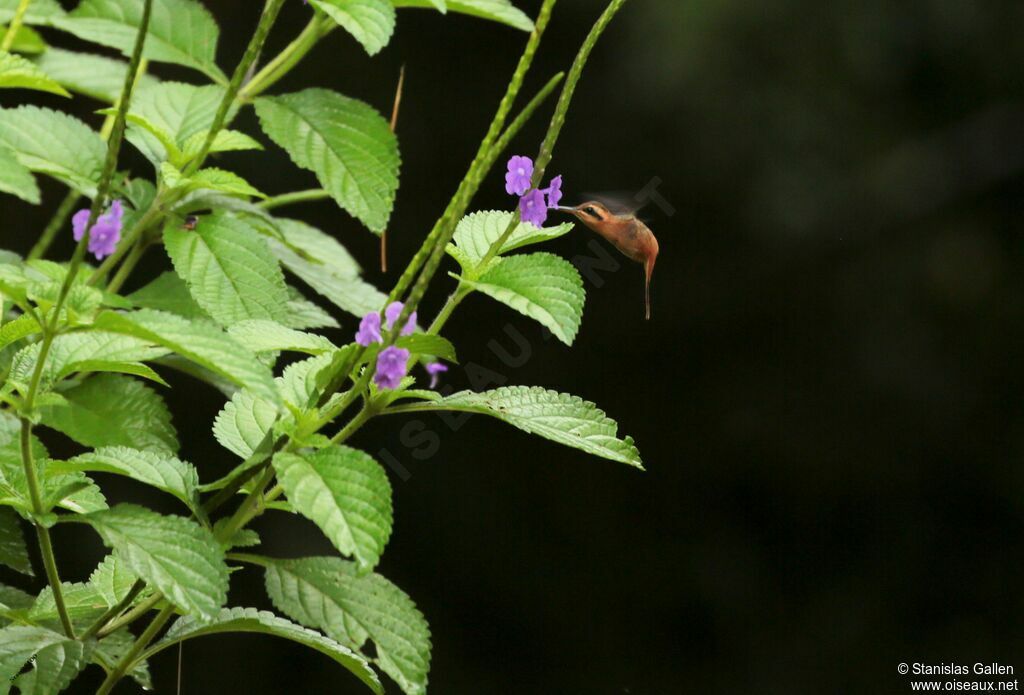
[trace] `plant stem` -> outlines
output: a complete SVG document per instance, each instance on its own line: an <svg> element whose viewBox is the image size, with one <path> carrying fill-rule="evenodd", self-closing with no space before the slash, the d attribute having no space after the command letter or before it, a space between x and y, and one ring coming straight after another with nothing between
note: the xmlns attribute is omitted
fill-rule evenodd
<svg viewBox="0 0 1024 695"><path fill-rule="evenodd" d="M466 285L460 285L450 296L443 307L429 327L426 332L429 334L437 335L446 323L452 314L459 305L473 290Z"/></svg>
<svg viewBox="0 0 1024 695"><path fill-rule="evenodd" d="M96 270L92 273L87 281L88 285L93 286L102 281L122 258L131 251L144 233L164 215L163 207L171 201L164 201L161 194L158 194L152 205L135 224L132 228L122 239L113 253L104 260Z"/></svg>
<svg viewBox="0 0 1024 695"><path fill-rule="evenodd" d="M159 613L109 674L97 691L97 695L108 695L112 689L131 667L135 659L155 637L174 613L173 606L168 606Z"/></svg>
<svg viewBox="0 0 1024 695"><path fill-rule="evenodd" d="M311 189L307 190L294 192L271 197L257 204L257 206L265 210L270 210L289 205L298 203L322 200L330 197L330 195L325 189Z"/></svg>
<svg viewBox="0 0 1024 695"><path fill-rule="evenodd" d="M114 620L104 627L98 630L97 637L102 638L133 622L150 610L164 599L163 595L158 592L142 603L141 603L119 618Z"/></svg>
<svg viewBox="0 0 1024 695"><path fill-rule="evenodd" d="M47 578L52 590L57 611L65 634L70 638L75 639L74 630L67 611L63 595L63 590L58 571L50 533L47 527L36 521L35 523L42 560ZM37 515L43 514L45 510L42 502L38 477L32 453L31 423L22 417L20 438L21 454L33 511Z"/></svg>
<svg viewBox="0 0 1024 695"><path fill-rule="evenodd" d="M238 99L244 103L250 101L281 79L299 62L303 59L322 38L334 28L333 23L325 23L322 16L317 12L297 38L293 41L255 75L238 93Z"/></svg>
<svg viewBox="0 0 1024 695"><path fill-rule="evenodd" d="M124 262L110 282L107 287L107 291L114 293L118 292L134 268L141 259L145 252L149 248L149 244L145 239L139 238L132 246Z"/></svg>
<svg viewBox="0 0 1024 695"><path fill-rule="evenodd" d="M488 161L487 168L491 167L496 159L505 151L512 140L532 117L536 111L546 100L554 90L562 81L565 76L565 72L559 72L550 79L547 83L522 110L513 122L508 127L491 149Z"/></svg>
<svg viewBox="0 0 1024 695"><path fill-rule="evenodd" d="M81 196L76 190L69 190L64 199L60 204L38 240L29 253L26 259L31 260L41 258L46 254L60 230L65 227Z"/></svg>
<svg viewBox="0 0 1024 695"><path fill-rule="evenodd" d="M23 23L23 20L30 4L31 0L20 0L8 28L0 45L0 50L5 51L9 51Z"/></svg>
<svg viewBox="0 0 1024 695"><path fill-rule="evenodd" d="M203 164L218 134L224 125L229 111L233 105L248 71L255 63L283 5L284 0L267 0L255 32L247 47L246 51L235 70L219 106L206 138L199 152L183 173L188 176L196 172Z"/></svg>
<svg viewBox="0 0 1024 695"><path fill-rule="evenodd" d="M335 435L331 438L330 443L334 445L340 444L346 441L360 428L377 414L376 410L367 405L362 408L350 422Z"/></svg>
<svg viewBox="0 0 1024 695"><path fill-rule="evenodd" d="M123 599L107 611L94 622L80 638L85 641L96 635L109 621L115 618L128 608L145 586L144 580L137 580Z"/></svg>

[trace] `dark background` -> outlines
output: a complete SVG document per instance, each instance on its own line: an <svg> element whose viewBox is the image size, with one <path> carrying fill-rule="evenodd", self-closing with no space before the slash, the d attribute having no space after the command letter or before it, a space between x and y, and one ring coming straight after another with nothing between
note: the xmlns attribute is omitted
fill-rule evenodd
<svg viewBox="0 0 1024 695"><path fill-rule="evenodd" d="M380 570L413 596L433 631L432 693L731 693L908 692L899 662L998 662L1024 668L1022 635L1022 369L1015 359L1022 336L1021 223L1023 8L1020 2L951 0L633 0L619 16L592 58L552 165L573 201L585 190L639 190L655 176L674 211L646 210L662 247L654 285L654 321L642 321L642 272L630 264L588 286L587 312L574 348L543 340L536 325L481 297L466 302L446 331L478 379L552 387L594 400L637 439L647 473L591 458L478 417L454 433L434 416L422 421L441 438L437 454L399 420L371 423L352 443L376 454L386 448L411 475L393 477L397 525ZM404 265L462 177L526 38L521 32L464 17L404 9L392 45L372 61L343 33L333 34L277 92L320 84L366 100L387 112L400 64L409 70L401 120L402 184L392 226L393 265ZM320 655L265 637L239 636L191 642L185 647L183 693L360 692L356 681ZM233 464L209 434L221 397L207 388L177 377L169 397L187 457L211 478ZM561 0L526 93L568 64L603 2ZM330 202L291 211L335 235L366 263L369 278L383 288L394 280L375 270L375 240ZM331 552L312 524L273 513L257 523L268 553L290 556ZM269 156L241 154L223 158L263 190L277 193L315 185L273 147ZM0 200L4 244L26 250L63 192L48 184L43 209ZM206 1L222 24L221 64L234 65L258 13L258 2ZM61 528L56 536L67 579L83 580L102 550L94 538ZM268 607L257 571L234 575L232 603ZM510 368L487 346L493 339L515 354L507 324L529 340L530 360ZM273 35L275 49L300 30L308 12L295 1ZM475 201L481 210L509 206L497 171ZM174 692L174 657L169 652L153 664L159 692ZM583 229L553 245L563 256L592 255ZM548 111L513 146L519 154L536 152ZM109 481L112 499L144 500L136 488ZM450 288L446 278L425 303L432 315ZM457 388L472 383L464 368L447 378ZM79 98L76 108L85 117L98 105ZM157 66L163 76L197 77ZM516 2L532 14L538 0ZM239 122L256 134L249 112ZM153 255L147 274L165 263Z"/></svg>

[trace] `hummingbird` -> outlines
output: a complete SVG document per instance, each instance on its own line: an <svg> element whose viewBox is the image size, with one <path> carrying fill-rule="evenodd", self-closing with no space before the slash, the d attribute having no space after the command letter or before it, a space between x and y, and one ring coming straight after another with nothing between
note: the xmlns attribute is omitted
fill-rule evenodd
<svg viewBox="0 0 1024 695"><path fill-rule="evenodd" d="M608 241L626 257L644 266L645 276L645 318L650 321L651 315L650 285L656 260L659 252L659 244L653 233L645 223L636 217L635 210L626 210L614 212L606 204L596 201L589 201L575 207L558 206L557 210L574 216L590 229Z"/></svg>

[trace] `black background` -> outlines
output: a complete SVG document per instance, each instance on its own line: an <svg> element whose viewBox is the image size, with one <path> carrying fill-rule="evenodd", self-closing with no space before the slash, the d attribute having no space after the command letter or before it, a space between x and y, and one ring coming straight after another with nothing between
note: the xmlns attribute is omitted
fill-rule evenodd
<svg viewBox="0 0 1024 695"><path fill-rule="evenodd" d="M892 0L632 0L593 55L550 171L564 174L569 200L593 190L637 190L657 176L673 212L646 210L662 248L654 285L654 321L642 321L642 272L628 264L589 287L585 320L573 349L543 338L533 323L481 297L468 300L448 326L465 365L447 377L456 388L489 381L545 386L594 400L636 438L648 470L644 473L567 450L477 416L455 433L434 416L422 420L441 440L435 456L423 457L424 435L398 419L371 423L352 442L374 454L387 448L411 474L394 477L396 526L380 570L412 596L432 624L431 693L729 693L908 692L899 662L1000 662L1024 669L1021 633L1022 468L1021 368L1020 173L1024 158L1022 6L1016 1ZM399 65L409 69L400 127L402 183L392 225L392 265L403 265L442 209L474 153L526 37L515 30L458 16L403 9L392 45L372 61L342 32L331 36L276 92L325 85L389 111ZM185 647L182 693L361 692L355 680L323 656L269 638L237 636L190 642ZM234 463L209 434L219 395L173 374L170 400L186 457L210 480ZM592 0L561 0L526 92L567 66L602 4ZM315 180L271 146L267 155L236 154L221 159L269 193L312 187ZM338 237L364 262L372 282L390 286L375 268L375 239L326 201L290 211ZM331 552L313 525L272 512L257 522L267 553L285 557ZM0 198L3 243L25 251L64 192L47 183L43 209ZM258 15L259 2L206 1L224 28L220 64L233 66ZM83 580L102 551L92 535L59 528L55 537L67 580ZM258 571L244 570L232 578L232 603L268 607ZM271 39L275 51L300 30L308 11L297 1L289 5ZM529 340L529 360L505 366L487 342L516 351L507 324ZM507 208L500 172L492 174L475 203L479 209ZM578 230L551 247L567 257L589 254L590 233ZM153 664L158 692L173 692L175 659L170 651ZM516 153L536 152L547 112L515 141ZM108 478L110 498L167 504ZM451 286L443 277L424 306L433 314ZM93 123L96 104L79 98L73 108ZM167 264L153 253L137 283ZM196 80L196 74L156 65L160 75ZM256 135L251 111L238 122ZM53 437L57 453L74 451ZM532 14L539 1L517 2Z"/></svg>

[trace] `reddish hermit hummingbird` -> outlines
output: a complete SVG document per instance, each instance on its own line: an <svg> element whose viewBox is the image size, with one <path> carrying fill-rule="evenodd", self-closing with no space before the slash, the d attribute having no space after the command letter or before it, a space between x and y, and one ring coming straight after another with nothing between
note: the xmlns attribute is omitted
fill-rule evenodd
<svg viewBox="0 0 1024 695"><path fill-rule="evenodd" d="M590 229L606 239L628 258L643 265L645 273L645 318L650 321L651 315L650 285L656 260L659 252L659 244L653 233L645 223L636 217L635 210L624 209L616 212L612 211L607 204L597 201L589 201L575 207L565 207L561 206L555 209L574 216Z"/></svg>

